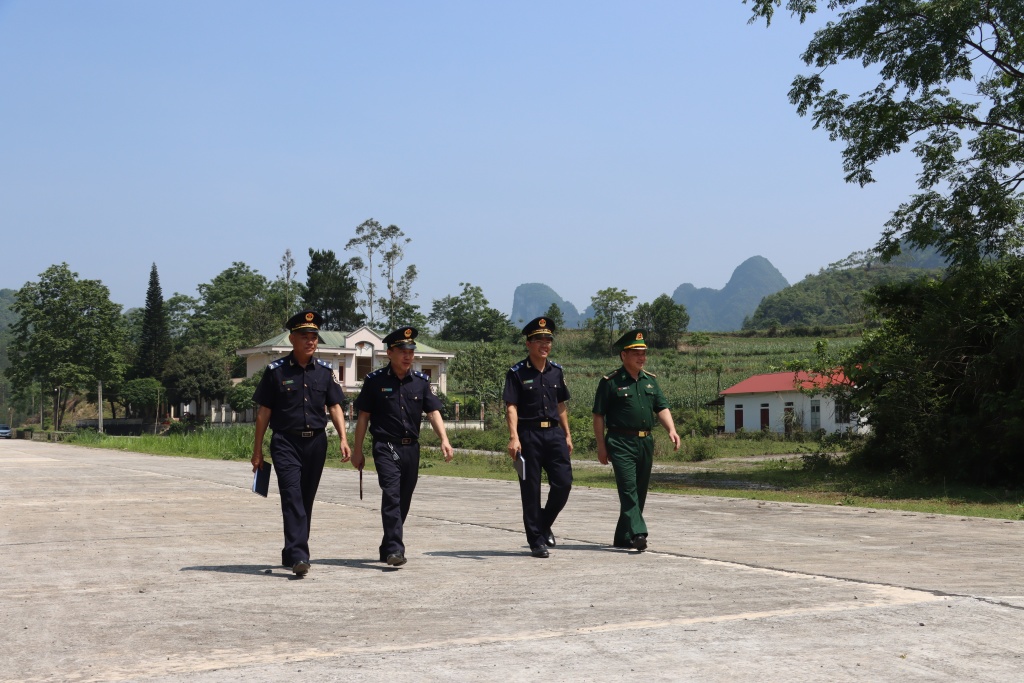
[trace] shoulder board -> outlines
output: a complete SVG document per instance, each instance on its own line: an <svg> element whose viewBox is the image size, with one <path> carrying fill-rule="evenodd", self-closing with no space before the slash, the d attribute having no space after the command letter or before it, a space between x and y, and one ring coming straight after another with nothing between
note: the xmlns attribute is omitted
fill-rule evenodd
<svg viewBox="0 0 1024 683"><path fill-rule="evenodd" d="M617 368L619 369L614 370L603 376L603 379L608 380L612 379L612 378L618 374L621 369L622 368Z"/></svg>
<svg viewBox="0 0 1024 683"><path fill-rule="evenodd" d="M556 368L561 369L562 369L562 366L554 361L548 360L547 362Z"/></svg>
<svg viewBox="0 0 1024 683"><path fill-rule="evenodd" d="M281 358L267 365L267 370L272 370L276 368L281 366L285 362L285 358Z"/></svg>
<svg viewBox="0 0 1024 683"><path fill-rule="evenodd" d="M649 377L656 378L657 376L657 375L651 372L644 370L645 374L649 376Z"/></svg>
<svg viewBox="0 0 1024 683"><path fill-rule="evenodd" d="M317 364L323 367L330 369L332 368L332 364L330 362L324 361L320 359L316 359Z"/></svg>
<svg viewBox="0 0 1024 683"><path fill-rule="evenodd" d="M412 374L415 376L425 380L430 381L428 376L423 373L419 371L412 371Z"/></svg>
<svg viewBox="0 0 1024 683"><path fill-rule="evenodd" d="M373 378L382 374L386 370L388 366L383 367L369 373L365 377L366 379Z"/></svg>
<svg viewBox="0 0 1024 683"><path fill-rule="evenodd" d="M511 367L509 371L516 372L517 372L525 366L526 361L524 360L519 362Z"/></svg>

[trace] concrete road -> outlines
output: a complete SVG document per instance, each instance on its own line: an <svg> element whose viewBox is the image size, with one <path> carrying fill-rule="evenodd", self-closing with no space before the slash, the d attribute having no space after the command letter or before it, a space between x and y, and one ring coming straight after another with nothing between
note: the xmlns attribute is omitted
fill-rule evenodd
<svg viewBox="0 0 1024 683"><path fill-rule="evenodd" d="M650 495L647 504L651 550L643 555L610 548L618 501L612 490L575 489L555 528L559 543L548 560L528 556L516 483L422 476L406 530L409 564L396 570L375 561L380 534L379 490L371 473L361 502L354 470L327 470L322 481L313 523L311 573L303 580L277 565L282 541L279 498L253 495L248 463L168 458L17 440L0 442L0 578L0 681L503 681L1019 681L1024 679L1024 522L686 496Z"/></svg>

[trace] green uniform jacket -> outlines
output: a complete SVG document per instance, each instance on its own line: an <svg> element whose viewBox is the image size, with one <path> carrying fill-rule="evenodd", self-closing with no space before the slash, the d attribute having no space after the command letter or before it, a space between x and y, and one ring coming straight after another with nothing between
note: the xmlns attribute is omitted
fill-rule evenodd
<svg viewBox="0 0 1024 683"><path fill-rule="evenodd" d="M655 423L655 414L670 407L654 376L641 370L636 381L631 377L623 366L600 380L595 396L593 413L604 416L606 428L642 431L650 431Z"/></svg>

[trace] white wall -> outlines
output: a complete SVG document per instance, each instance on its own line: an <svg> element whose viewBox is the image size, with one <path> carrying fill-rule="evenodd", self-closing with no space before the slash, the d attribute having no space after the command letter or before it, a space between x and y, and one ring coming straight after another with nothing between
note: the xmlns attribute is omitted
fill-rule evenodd
<svg viewBox="0 0 1024 683"><path fill-rule="evenodd" d="M818 401L820 408L820 429L830 432L846 431L850 429L859 430L859 425L836 422L834 399L828 396L820 395L809 396L794 390L793 392L776 392L761 394L734 394L725 396L724 416L725 432L734 433L740 429L748 432L761 430L761 409L763 404L767 404L769 413L769 430L780 434L785 432L784 418L786 403L791 401L796 423L801 425L804 431L812 431L812 401ZM735 419L737 405L743 406L742 425L737 425Z"/></svg>

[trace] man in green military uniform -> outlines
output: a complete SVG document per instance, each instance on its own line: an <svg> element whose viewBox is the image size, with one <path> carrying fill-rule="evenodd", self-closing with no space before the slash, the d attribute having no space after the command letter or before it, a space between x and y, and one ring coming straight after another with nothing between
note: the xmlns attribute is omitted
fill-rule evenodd
<svg viewBox="0 0 1024 683"><path fill-rule="evenodd" d="M642 514L644 508L653 462L654 441L651 431L655 417L667 430L676 450L681 445L668 405L654 375L643 370L647 355L644 331L637 329L626 333L615 344L623 366L601 379L596 392L593 410L593 426L597 444L598 457L601 464L612 463L620 501L620 513L613 540L614 547L633 548L640 552L647 549L648 530Z"/></svg>

